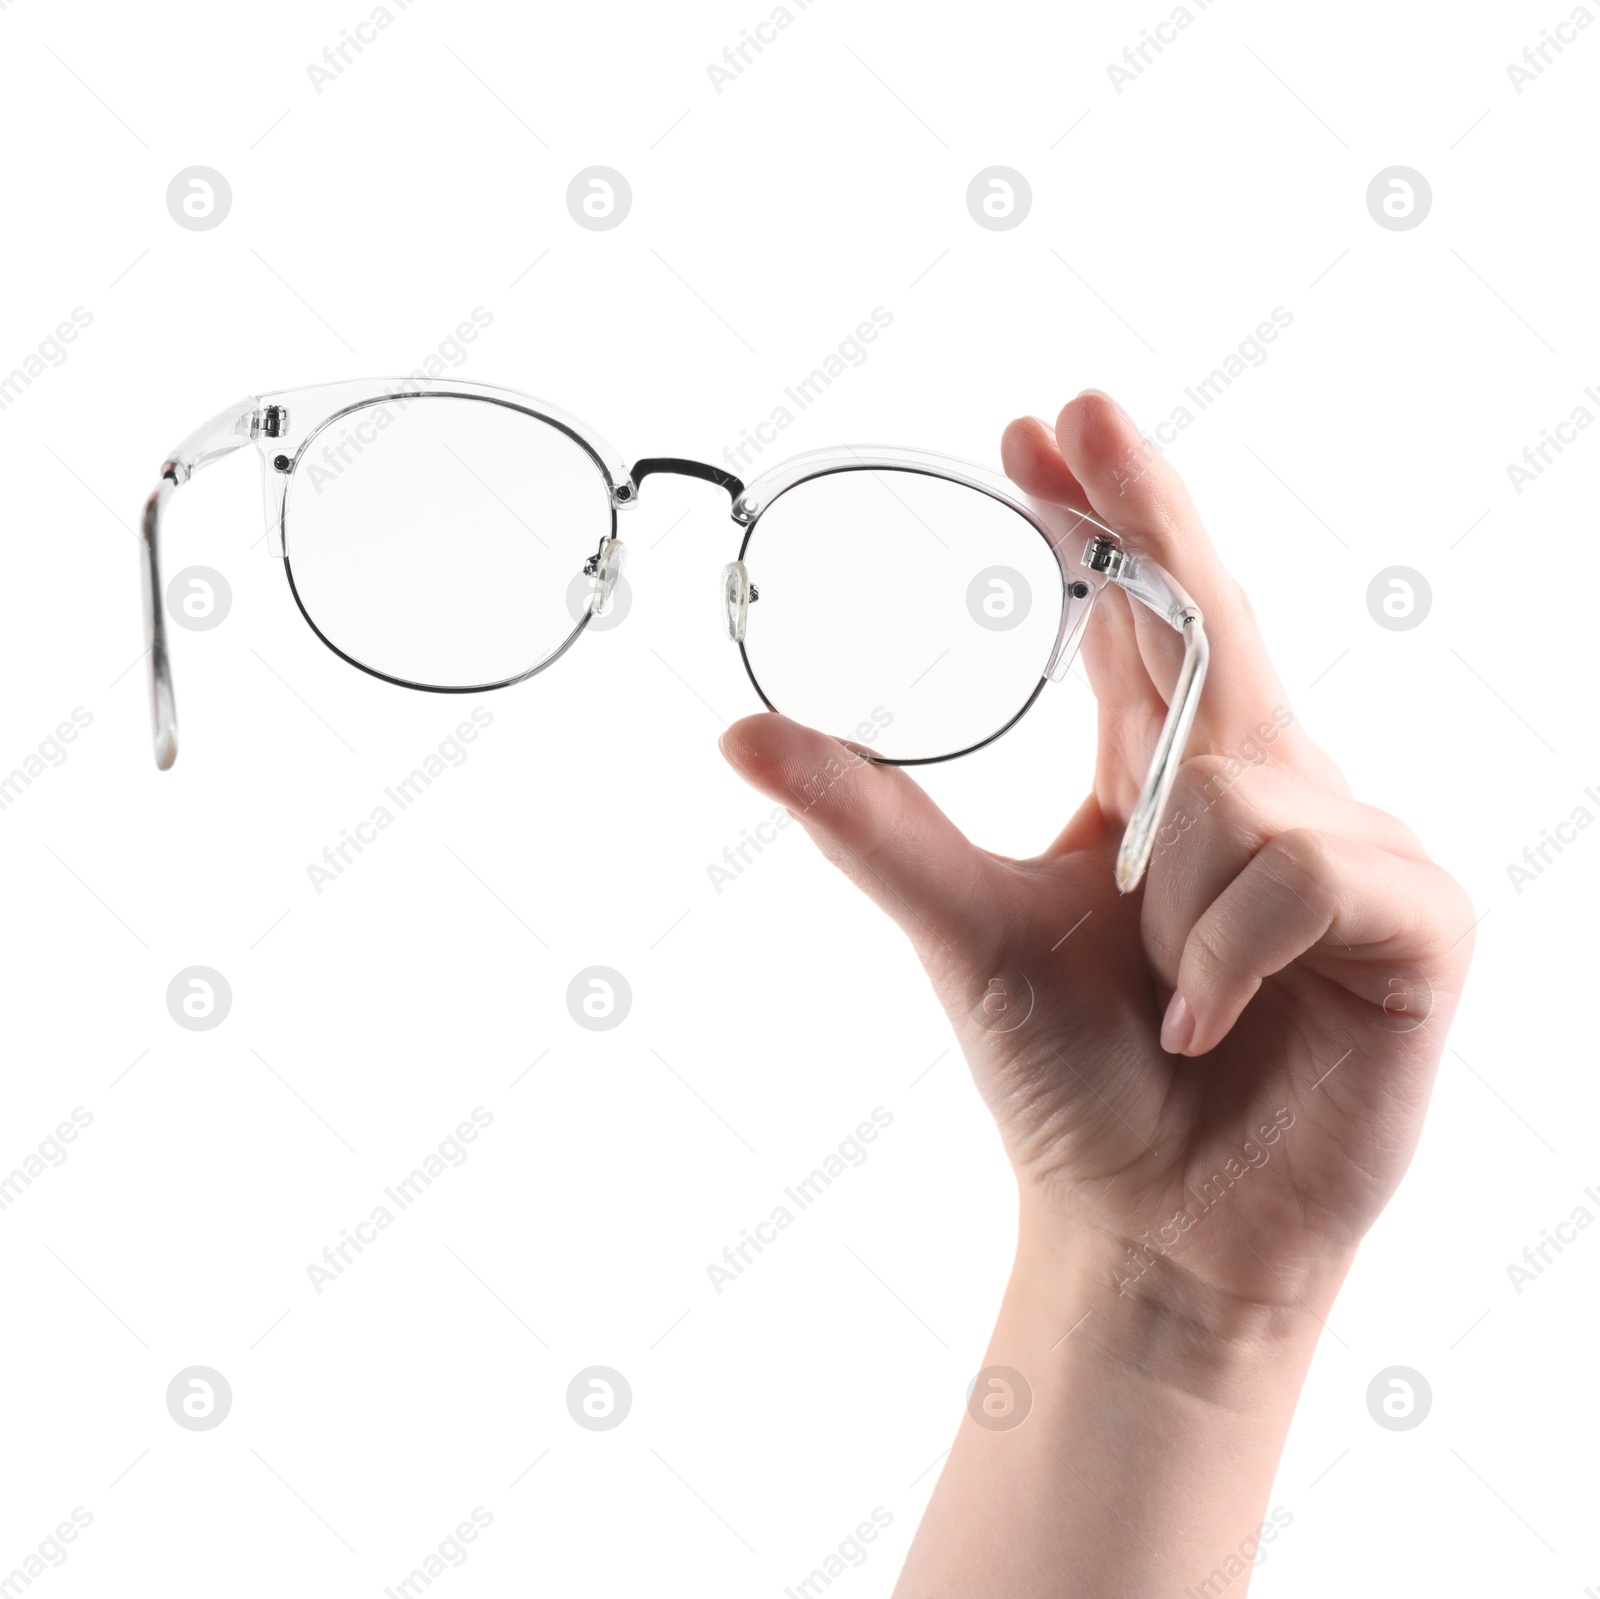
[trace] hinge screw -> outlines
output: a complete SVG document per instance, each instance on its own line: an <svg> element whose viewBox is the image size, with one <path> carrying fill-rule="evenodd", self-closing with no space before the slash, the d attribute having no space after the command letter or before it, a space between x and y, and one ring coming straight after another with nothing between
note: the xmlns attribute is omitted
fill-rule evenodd
<svg viewBox="0 0 1600 1599"><path fill-rule="evenodd" d="M1068 592L1071 597L1075 599L1085 598L1089 592L1088 585L1079 580L1070 585Z"/></svg>
<svg viewBox="0 0 1600 1599"><path fill-rule="evenodd" d="M1114 580L1120 577L1126 561L1126 552L1108 537L1097 537L1092 539L1085 552L1084 563L1092 570L1105 574Z"/></svg>
<svg viewBox="0 0 1600 1599"><path fill-rule="evenodd" d="M289 457L283 454L279 454L274 458L273 465L276 470L285 473L289 471L291 464Z"/></svg>

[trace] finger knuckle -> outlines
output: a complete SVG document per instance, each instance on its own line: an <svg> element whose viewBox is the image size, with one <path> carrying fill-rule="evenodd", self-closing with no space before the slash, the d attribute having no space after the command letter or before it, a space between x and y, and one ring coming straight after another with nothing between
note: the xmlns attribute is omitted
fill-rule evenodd
<svg viewBox="0 0 1600 1599"><path fill-rule="evenodd" d="M1226 973L1233 972L1238 964L1237 948L1225 919L1221 914L1213 913L1202 918L1191 931L1184 948L1182 971L1185 986L1199 993L1204 993L1217 986Z"/></svg>
<svg viewBox="0 0 1600 1599"><path fill-rule="evenodd" d="M1319 908L1329 902L1333 896L1335 877L1336 853L1332 841L1317 829L1290 829L1277 835L1265 846L1258 858L1273 882Z"/></svg>
<svg viewBox="0 0 1600 1599"><path fill-rule="evenodd" d="M1441 867L1434 866L1436 891L1426 896L1430 937L1426 940L1444 967L1454 965L1463 971L1470 962L1476 944L1476 926L1481 917L1466 889L1449 873Z"/></svg>
<svg viewBox="0 0 1600 1599"><path fill-rule="evenodd" d="M1239 759L1208 752L1190 756L1181 764L1174 785L1171 807L1174 814L1182 814L1191 823L1207 823L1232 822L1241 816L1241 796L1236 790L1246 767Z"/></svg>

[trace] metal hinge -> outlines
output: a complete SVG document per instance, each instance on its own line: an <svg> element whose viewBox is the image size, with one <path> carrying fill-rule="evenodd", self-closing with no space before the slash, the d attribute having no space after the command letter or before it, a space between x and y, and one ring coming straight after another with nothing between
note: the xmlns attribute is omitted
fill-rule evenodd
<svg viewBox="0 0 1600 1599"><path fill-rule="evenodd" d="M1127 560L1126 552L1109 538L1097 536L1089 542L1084 554L1083 563L1089 570L1104 574L1114 580L1120 575Z"/></svg>
<svg viewBox="0 0 1600 1599"><path fill-rule="evenodd" d="M289 413L284 407L272 405L257 413L254 419L255 431L259 436L275 440L286 435L289 427Z"/></svg>

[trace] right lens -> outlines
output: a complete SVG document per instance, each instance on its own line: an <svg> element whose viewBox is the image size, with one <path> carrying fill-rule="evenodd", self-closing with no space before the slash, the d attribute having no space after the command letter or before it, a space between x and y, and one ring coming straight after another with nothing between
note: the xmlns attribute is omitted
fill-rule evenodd
<svg viewBox="0 0 1600 1599"><path fill-rule="evenodd" d="M353 408L313 434L296 463L285 510L284 531L292 586L312 625L340 652L375 673L421 687L460 689L494 685L522 676L565 642L577 624L567 592L615 524L608 483L595 457L565 430L517 407L485 399L439 395L394 395Z"/></svg>
<svg viewBox="0 0 1600 1599"><path fill-rule="evenodd" d="M1064 583L1053 548L1037 526L1004 501L965 483L909 468L838 469L803 480L778 496L754 521L743 555L754 590L746 624L745 651L750 673L770 706L826 733L869 746L879 758L912 763L964 753L1000 733L1025 709L1039 688L1063 617Z"/></svg>

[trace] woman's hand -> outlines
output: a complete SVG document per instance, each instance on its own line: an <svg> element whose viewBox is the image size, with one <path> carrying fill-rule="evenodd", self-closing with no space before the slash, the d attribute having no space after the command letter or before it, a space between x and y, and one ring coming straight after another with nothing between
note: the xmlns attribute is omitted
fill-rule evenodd
<svg viewBox="0 0 1600 1599"><path fill-rule="evenodd" d="M1053 430L1035 419L1012 423L1002 445L1007 474L1028 493L1093 515L1164 566L1200 605L1211 645L1210 670L1183 766L1142 888L1122 897L1112 881L1117 845L1147 769L1182 651L1176 633L1108 586L1085 635L1081 652L1100 708L1094 788L1047 851L1031 860L1002 859L971 844L902 769L871 764L834 740L769 713L737 722L721 741L726 756L754 786L790 807L822 850L906 929L954 1025L1019 1176L1023 1260L1073 1286L1057 1312L1101 1308L1108 1336L1126 1300L1209 1337L1273 1337L1325 1312L1359 1241L1393 1192L1411 1157L1471 951L1474 914L1463 892L1401 822L1359 801L1296 721L1243 593L1221 564L1179 478L1110 398L1090 390L1064 407Z"/></svg>

